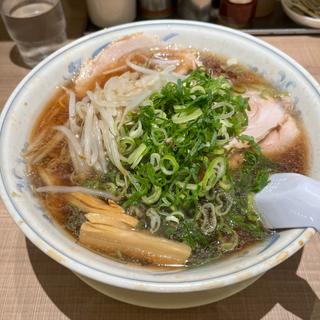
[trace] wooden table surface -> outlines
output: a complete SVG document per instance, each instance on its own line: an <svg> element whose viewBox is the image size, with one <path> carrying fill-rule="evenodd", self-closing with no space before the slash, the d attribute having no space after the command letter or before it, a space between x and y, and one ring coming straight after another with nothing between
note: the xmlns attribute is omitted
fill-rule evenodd
<svg viewBox="0 0 320 320"><path fill-rule="evenodd" d="M198 308L179 310L159 310L149 309L128 305L109 298L93 290L83 283L72 273L44 254L28 241L9 216L4 207L0 201L0 319L24 319L52 319L56 320L65 319L87 320L96 319L128 319L132 320L141 319L175 319L192 320L199 319L226 320L233 319L246 320L269 319L320 319L320 238L319 233L300 251L283 263L267 273L250 287L235 295L222 301ZM279 48L294 58L310 72L320 83L320 37L292 36L290 37L263 37L262 39ZM0 109L9 95L28 70L22 67L15 48L13 42L0 42Z"/></svg>

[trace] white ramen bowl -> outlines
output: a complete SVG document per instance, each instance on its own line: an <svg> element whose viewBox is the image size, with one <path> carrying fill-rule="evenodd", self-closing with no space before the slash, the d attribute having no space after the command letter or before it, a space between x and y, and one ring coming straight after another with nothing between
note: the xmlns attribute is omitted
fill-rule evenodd
<svg viewBox="0 0 320 320"><path fill-rule="evenodd" d="M265 77L281 90L287 90L292 96L304 122L310 142L311 158L310 176L320 180L320 144L319 140L320 106L320 93L319 86L309 73L296 62L285 54L262 41L238 31L216 25L196 22L167 20L142 22L123 25L94 33L74 41L48 57L28 74L17 87L8 100L1 115L1 123L0 150L1 196L10 214L27 237L42 251L61 264L80 275L82 279L100 291L121 300L139 305L162 308L176 308L189 307L204 304L224 298L246 287L265 272L282 262L303 246L314 233L313 229L298 229L283 231L235 255L202 266L181 271L161 271L126 265L103 257L80 246L52 221L31 191L26 175L26 164L20 153L26 144L35 120L56 89L65 79L69 79L83 61L95 55L110 42L123 36L137 32L156 35L168 43L175 43L184 47L192 47L204 50L209 50L225 56L234 57Z"/></svg>

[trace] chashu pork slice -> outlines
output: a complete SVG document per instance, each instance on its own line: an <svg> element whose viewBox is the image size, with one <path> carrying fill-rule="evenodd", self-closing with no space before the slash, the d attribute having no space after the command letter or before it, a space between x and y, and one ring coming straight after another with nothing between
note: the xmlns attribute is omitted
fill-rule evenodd
<svg viewBox="0 0 320 320"><path fill-rule="evenodd" d="M288 99L277 99L270 97L266 99L262 98L258 92L250 91L245 94L249 99L250 110L248 112L248 125L242 134L252 136L260 146L263 154L267 157L272 159L280 156L289 150L297 140L301 134L301 132L294 118L290 115L290 111L292 111L292 104L288 102ZM228 148L233 150L230 155L229 160L229 164L232 169L238 168L241 164L243 160L243 150L249 146L248 143L233 139L229 144Z"/></svg>
<svg viewBox="0 0 320 320"><path fill-rule="evenodd" d="M268 134L268 135L264 140L260 142L262 152L265 156L269 158L273 158L286 152L290 148L291 148L300 136L301 133L299 129L295 120L290 116L288 116L287 120L281 125L277 128Z"/></svg>
<svg viewBox="0 0 320 320"><path fill-rule="evenodd" d="M249 97L249 102L250 110L248 113L248 126L242 134L248 135L254 137L256 142L258 143L264 139L271 131L284 123L287 119L288 115L280 99L275 99L270 97L266 99L262 98L258 93L250 92L246 95Z"/></svg>
<svg viewBox="0 0 320 320"><path fill-rule="evenodd" d="M241 133L244 135L252 136L255 140L258 143L264 139L271 131L275 129L286 121L288 117L288 113L281 100L270 97L266 99L261 97L259 92L249 91L244 95L249 98L248 102L251 109L247 112L248 118L248 127ZM248 148L248 143L240 141L236 139L233 139L226 148L230 149L232 148L239 149Z"/></svg>
<svg viewBox="0 0 320 320"><path fill-rule="evenodd" d="M125 67L125 57L133 51L144 48L152 48L162 46L163 44L158 38L140 33L137 33L132 35L124 37L117 41L113 42L99 53L95 58L90 60L83 64L78 75L75 80L75 91L78 98L83 98L88 90L93 90L97 83L100 84L104 81L106 77L103 73L111 69L117 70L119 68Z"/></svg>

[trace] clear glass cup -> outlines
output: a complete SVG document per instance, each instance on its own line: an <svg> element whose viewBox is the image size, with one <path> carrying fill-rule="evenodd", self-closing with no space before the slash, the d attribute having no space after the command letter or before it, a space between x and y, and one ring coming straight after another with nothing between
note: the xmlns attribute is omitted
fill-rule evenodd
<svg viewBox="0 0 320 320"><path fill-rule="evenodd" d="M67 39L66 32L66 22L62 6L60 0L2 0L0 9L2 18L10 36L15 42L23 60L30 67L34 66L65 43Z"/></svg>

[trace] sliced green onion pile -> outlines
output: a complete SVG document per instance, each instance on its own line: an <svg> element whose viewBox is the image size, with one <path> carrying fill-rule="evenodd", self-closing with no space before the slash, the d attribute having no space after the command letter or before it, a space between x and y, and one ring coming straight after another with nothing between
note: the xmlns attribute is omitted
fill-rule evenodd
<svg viewBox="0 0 320 320"><path fill-rule="evenodd" d="M116 137L123 165L128 172L126 177L113 174L115 167L103 179L109 183L123 196L122 205L130 212L141 217L141 226L161 235L187 243L193 248L195 258L204 252L213 257L241 246L242 238L262 239L266 234L258 217L250 204L250 195L264 187L267 182L270 171L254 142L246 137L241 137L241 132L246 128L248 104L247 99L238 94L228 80L223 77L213 78L202 70L195 70L186 79L175 83L169 82L160 91L155 93L148 99L149 103L128 114L118 131L120 135ZM233 172L228 167L229 152L227 147L232 139L245 139L254 146L245 153L244 165L237 171ZM93 183L94 179L85 183Z"/></svg>

